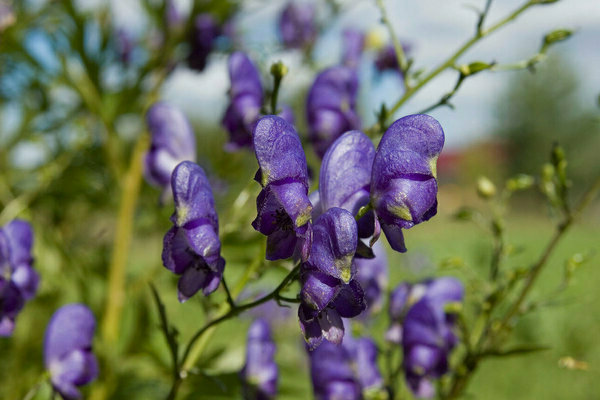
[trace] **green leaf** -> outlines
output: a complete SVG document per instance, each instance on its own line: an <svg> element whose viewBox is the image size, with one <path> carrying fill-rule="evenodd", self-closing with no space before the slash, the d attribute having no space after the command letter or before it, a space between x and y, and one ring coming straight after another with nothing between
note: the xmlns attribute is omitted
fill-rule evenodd
<svg viewBox="0 0 600 400"><path fill-rule="evenodd" d="M539 352L544 351L551 349L551 347L542 345L520 345L522 346L517 346L506 349L500 350L490 350L482 353L482 357L508 357L513 356L526 355Z"/></svg>

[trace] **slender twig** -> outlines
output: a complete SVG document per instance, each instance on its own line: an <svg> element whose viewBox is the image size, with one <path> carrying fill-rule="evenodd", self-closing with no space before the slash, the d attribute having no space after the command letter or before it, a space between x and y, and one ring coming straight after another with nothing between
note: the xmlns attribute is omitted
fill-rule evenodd
<svg viewBox="0 0 600 400"><path fill-rule="evenodd" d="M483 30L467 41L460 47L448 58L413 86L407 88L405 92L398 100L388 112L384 119L385 122L388 119L417 92L430 81L445 70L455 65L457 59L473 46L486 36L488 36L506 24L514 20L527 9L536 4L536 0L530 0L519 7L507 16L488 28ZM373 126L367 131L379 131L377 126Z"/></svg>
<svg viewBox="0 0 600 400"><path fill-rule="evenodd" d="M187 376L189 367L187 362L190 355L195 344L203 335L211 330L218 325L242 313L247 310L251 309L271 300L297 301L294 299L289 299L280 295L281 292L286 289L289 284L296 278L300 270L300 264L293 268L277 287L270 293L254 301L244 304L232 307L221 316L207 323L195 333L195 335L190 339L178 364L182 366L177 374L170 392L167 398L169 400L174 400L183 379Z"/></svg>
<svg viewBox="0 0 600 400"><path fill-rule="evenodd" d="M236 305L225 279L225 277L223 277L221 281L221 282L226 293L227 299L227 301L231 308L234 309L236 308Z"/></svg>
<svg viewBox="0 0 600 400"><path fill-rule="evenodd" d="M537 261L530 269L524 285L516 301L514 302L501 321L501 327L505 326L510 322L511 318L519 312L521 306L536 280L540 272L552 253L558 243L568 229L582 212L594 199L600 189L600 176L590 188L583 197L572 213L566 216L564 221L558 225L556 230L552 238Z"/></svg>
<svg viewBox="0 0 600 400"><path fill-rule="evenodd" d="M161 329L163 332L169 348L171 355L172 360L173 376L176 381L179 374L178 349L177 340L176 342L175 333L169 326L166 311L164 306L154 285L150 282L150 288L152 292L153 296L160 318Z"/></svg>
<svg viewBox="0 0 600 400"><path fill-rule="evenodd" d="M400 41L397 36L395 32L392 24L387 15L387 11L383 2L383 0L376 0L377 5L380 10L382 17L382 21L386 26L389 32L394 48L398 64L404 78L403 81L405 89L408 90L409 87L408 74L409 65L407 59Z"/></svg>

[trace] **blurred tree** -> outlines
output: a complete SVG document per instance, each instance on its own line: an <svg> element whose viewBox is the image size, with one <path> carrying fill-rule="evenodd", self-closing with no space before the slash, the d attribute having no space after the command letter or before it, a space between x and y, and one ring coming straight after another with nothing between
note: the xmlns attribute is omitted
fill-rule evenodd
<svg viewBox="0 0 600 400"><path fill-rule="evenodd" d="M566 150L570 163L568 168L575 185L589 181L600 173L600 165L597 161L597 151L600 147L600 126L596 110L591 110L592 103L585 104L580 89L580 78L574 68L565 58L554 56L538 67L534 73L522 73L516 74L504 92L500 94L497 104L497 126L494 131L501 137L507 140L508 173L515 174L520 172L535 173L546 160L554 142L560 143Z"/></svg>

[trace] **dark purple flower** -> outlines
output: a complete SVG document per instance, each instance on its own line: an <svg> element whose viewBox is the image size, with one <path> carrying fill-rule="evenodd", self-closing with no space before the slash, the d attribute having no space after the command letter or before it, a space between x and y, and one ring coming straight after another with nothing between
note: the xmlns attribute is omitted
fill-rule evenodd
<svg viewBox="0 0 600 400"><path fill-rule="evenodd" d="M439 123L429 115L420 114L407 116L398 120L391 125L383 136L377 150L373 164L371 184L371 201L383 230L393 250L402 252L406 251L402 229L407 229L431 218L437 213L437 196L436 163L444 143L444 133Z"/></svg>
<svg viewBox="0 0 600 400"><path fill-rule="evenodd" d="M240 147L250 147L252 144L252 134L254 126L259 117L263 99L263 91L259 73L255 66L246 54L238 51L232 54L229 59L228 68L231 85L229 93L230 101L223 118L222 123L230 135L230 142L227 146L231 149L236 149Z"/></svg>
<svg viewBox="0 0 600 400"><path fill-rule="evenodd" d="M255 229L268 237L267 242L267 259L272 260L291 258L298 244L304 260L308 255L308 249L310 232L308 224L311 217L312 206L308 198L308 184L306 160L300 140L294 128L283 119L277 116L265 116L258 121L255 128L253 140L255 152L259 167L255 180L260 183L263 188L257 199L257 216L252 224Z"/></svg>
<svg viewBox="0 0 600 400"><path fill-rule="evenodd" d="M346 29L343 33L343 48L342 61L343 65L352 68L356 68L358 65L365 46L365 34L362 32L355 29Z"/></svg>
<svg viewBox="0 0 600 400"><path fill-rule="evenodd" d="M360 207L368 204L370 200L370 186L372 165L375 155L375 148L369 138L360 131L350 131L337 138L324 155L319 178L319 192L321 208L324 211L332 207L340 207L356 215ZM370 237L373 233L373 213L371 212L361 218L358 224L358 233L361 238Z"/></svg>
<svg viewBox="0 0 600 400"><path fill-rule="evenodd" d="M190 47L190 52L187 59L190 68L199 71L203 71L206 65L208 56L213 49L215 40L221 33L221 29L218 23L211 13L202 13L195 17L193 30L191 34Z"/></svg>
<svg viewBox="0 0 600 400"><path fill-rule="evenodd" d="M378 71L382 72L388 70L400 72L400 68L394 45L393 44L389 44L385 46L377 53L375 61L375 65ZM403 44L402 48L405 54L410 50L410 46L404 45Z"/></svg>
<svg viewBox="0 0 600 400"><path fill-rule="evenodd" d="M131 33L127 30L123 28L119 28L116 33L116 45L119 59L122 64L127 65L131 62L132 54L134 50L135 46L135 41Z"/></svg>
<svg viewBox="0 0 600 400"><path fill-rule="evenodd" d="M355 109L358 90L358 79L356 71L351 68L339 66L326 69L318 75L308 94L306 107L309 130L309 137L314 146L316 153L322 158L328 147L341 135L348 130L359 129L361 124L360 119Z"/></svg>
<svg viewBox="0 0 600 400"><path fill-rule="evenodd" d="M278 370L275 361L275 355L276 347L271 335L268 323L261 319L257 319L250 327L248 332L246 354L246 362L240 374L243 382L243 392L245 400L265 400L274 399L277 393Z"/></svg>
<svg viewBox="0 0 600 400"><path fill-rule="evenodd" d="M344 346L325 342L309 353L310 360L311 376L315 398L318 400L331 400L335 399L354 400L362 400L361 387L355 378L355 374L353 369L351 356Z"/></svg>
<svg viewBox="0 0 600 400"><path fill-rule="evenodd" d="M368 338L356 338L346 335L341 345L325 342L309 353L312 381L316 400L331 400L336 399L355 400L378 398L387 398L379 396L385 393L384 383L377 365L377 349L374 342Z"/></svg>
<svg viewBox="0 0 600 400"><path fill-rule="evenodd" d="M299 3L289 2L282 12L279 21L279 29L284 45L289 48L304 48L309 46L315 41L317 34L317 30L315 22L315 5L307 3Z"/></svg>
<svg viewBox="0 0 600 400"><path fill-rule="evenodd" d="M163 189L163 193L161 197L163 201L170 196L170 189L171 175L175 167L183 161L196 161L196 143L193 130L187 118L179 109L164 102L158 102L149 109L146 116L147 125L151 135L151 143L150 148L144 159L144 174L149 183Z"/></svg>
<svg viewBox="0 0 600 400"><path fill-rule="evenodd" d="M87 384L96 378L98 374L98 366L96 358L92 351L92 344L95 327L95 318L89 308L82 304L71 304L62 307L55 312L50 321L46 330L44 341L44 357L45 367L49 371L52 384L55 390L66 400L82 398L78 387Z"/></svg>
<svg viewBox="0 0 600 400"><path fill-rule="evenodd" d="M421 296L408 310L402 322L402 343L404 355L403 365L409 387L417 397L432 397L434 393L434 388L431 380L440 377L448 371L448 359L451 351L459 341L454 333L455 315L445 311L448 304L462 301L465 292L462 285L457 279L445 277L425 282L418 291L422 292ZM420 285L415 285L412 291Z"/></svg>
<svg viewBox="0 0 600 400"><path fill-rule="evenodd" d="M414 299L420 299L425 290L425 285L413 285L405 282L400 284L394 289L390 295L389 304L389 314L390 326L385 336L386 340L393 343L400 344L402 343L402 322L407 311L410 305L414 303Z"/></svg>
<svg viewBox="0 0 600 400"><path fill-rule="evenodd" d="M171 218L173 226L164 236L162 258L164 266L176 274L181 276L178 283L178 296L180 302L184 302L201 289L204 295L208 295L218 288L226 262L220 255L220 241L218 235L218 218L215 210L212 192L207 178L202 168L190 161L184 161L177 166L173 172L171 179L171 183L175 204L175 211Z"/></svg>
<svg viewBox="0 0 600 400"><path fill-rule="evenodd" d="M387 259L383 245L380 243L375 243L373 247L375 258L371 259L359 258L355 258L354 262L356 265L357 273L356 278L364 292L368 313L376 313L381 309L383 302L383 294L387 286L388 278L388 272Z"/></svg>
<svg viewBox="0 0 600 400"><path fill-rule="evenodd" d="M22 220L14 220L0 229L0 336L10 336L14 330L15 318L24 305L26 301L35 296L39 282L39 276L33 268L33 259L31 253L33 241L33 233L29 223Z"/></svg>
<svg viewBox="0 0 600 400"><path fill-rule="evenodd" d="M364 294L358 282L354 278L353 259L358 239L355 219L348 211L340 208L330 208L314 222L311 250L308 261L302 265L301 274L301 303L298 311L301 328L309 348L314 349L325 339L334 343L340 343L344 334L344 328L341 318L351 318L357 316L365 309Z"/></svg>

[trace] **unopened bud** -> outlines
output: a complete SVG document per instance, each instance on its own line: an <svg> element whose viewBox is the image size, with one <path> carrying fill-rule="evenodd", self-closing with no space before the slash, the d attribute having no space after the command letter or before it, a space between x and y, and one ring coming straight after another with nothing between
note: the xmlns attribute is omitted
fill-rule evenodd
<svg viewBox="0 0 600 400"><path fill-rule="evenodd" d="M484 199L488 199L494 197L496 193L496 187L487 177L483 177L483 176L478 179L477 184L477 193L480 197Z"/></svg>
<svg viewBox="0 0 600 400"><path fill-rule="evenodd" d="M282 61L278 61L278 62L272 64L270 71L271 75L276 79L281 80L288 72L288 68Z"/></svg>

